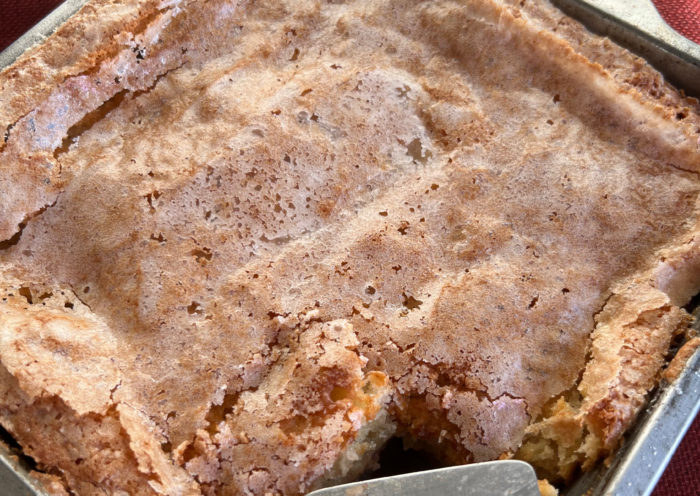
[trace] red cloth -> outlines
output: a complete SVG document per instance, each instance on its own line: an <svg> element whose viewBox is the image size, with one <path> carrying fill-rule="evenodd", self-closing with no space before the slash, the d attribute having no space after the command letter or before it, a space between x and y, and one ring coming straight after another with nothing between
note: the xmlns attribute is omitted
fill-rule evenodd
<svg viewBox="0 0 700 496"><path fill-rule="evenodd" d="M700 417L695 420L653 493L653 496L700 496ZM59 4L62 0L0 0L0 51L27 30ZM695 42L700 43L700 0L654 0L656 7L669 24L679 32ZM618 0L623 2L632 0Z"/></svg>
<svg viewBox="0 0 700 496"><path fill-rule="evenodd" d="M678 32L696 43L700 44L700 0L652 0L661 15L668 24ZM622 0L626 2L631 0Z"/></svg>
<svg viewBox="0 0 700 496"><path fill-rule="evenodd" d="M694 421L657 485L651 496L695 496L700 495L700 415Z"/></svg>
<svg viewBox="0 0 700 496"><path fill-rule="evenodd" d="M0 50L2 50L10 44L50 12L57 6L62 3L62 0L0 0Z"/></svg>

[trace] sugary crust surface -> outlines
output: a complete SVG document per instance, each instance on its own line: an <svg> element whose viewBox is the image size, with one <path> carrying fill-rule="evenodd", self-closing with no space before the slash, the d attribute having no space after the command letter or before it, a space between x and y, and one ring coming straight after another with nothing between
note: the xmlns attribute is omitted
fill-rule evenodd
<svg viewBox="0 0 700 496"><path fill-rule="evenodd" d="M9 130L0 158L0 421L47 472L46 480L81 494L296 494L355 473L352 463L377 447L368 431L398 432L454 464L516 456L534 463L543 477L558 481L613 451L658 379L673 337L686 331L689 318L681 308L697 291L700 280L698 102L681 96L638 58L589 33L545 2L473 1L347 1L172 2L90 3L58 34L0 74L2 118ZM74 32L85 24L93 29L76 52ZM29 77L46 67L46 78Z"/></svg>
<svg viewBox="0 0 700 496"><path fill-rule="evenodd" d="M155 1L123 0L93 0L58 28L53 35L40 44L29 49L12 65L2 69L0 80L0 129L5 130L22 116L34 109L36 102L47 98L59 83L69 77L91 72L101 61L115 53L120 45L119 35L123 33L137 33L143 28L144 20L154 15L165 4L160 0Z"/></svg>

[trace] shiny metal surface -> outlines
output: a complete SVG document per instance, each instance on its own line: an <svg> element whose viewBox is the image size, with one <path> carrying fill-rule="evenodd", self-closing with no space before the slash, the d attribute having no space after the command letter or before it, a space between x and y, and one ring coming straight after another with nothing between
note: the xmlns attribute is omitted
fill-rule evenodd
<svg viewBox="0 0 700 496"><path fill-rule="evenodd" d="M564 493L568 496L597 495L649 495L700 407L700 351L698 349L675 384L661 386L654 394L650 403L626 438L626 443L616 454L608 467L602 464L597 469L580 477L572 487ZM670 80L691 94L700 95L700 46L684 38L665 24L649 0L551 0L564 11L587 25L593 31L611 37L648 60ZM79 9L88 0L67 0L28 32L0 54L0 68L9 65L27 49L39 43ZM0 496L43 496L40 486L29 474L29 469L0 441ZM409 492L353 493L343 492L342 495L353 494L448 494L424 485L422 492ZM424 483L410 474L404 479L413 481L409 487L417 489ZM313 494L328 496L337 494L324 490ZM359 488L369 485L371 480L353 486ZM499 492L477 493L464 492L460 494L499 494ZM517 492L513 495L539 494ZM521 462L513 462L529 467Z"/></svg>
<svg viewBox="0 0 700 496"><path fill-rule="evenodd" d="M535 472L532 467L524 462L513 460L504 460L445 468L364 481L314 491L306 496L424 496L428 495L451 496L491 496L495 495L512 496L540 496Z"/></svg>

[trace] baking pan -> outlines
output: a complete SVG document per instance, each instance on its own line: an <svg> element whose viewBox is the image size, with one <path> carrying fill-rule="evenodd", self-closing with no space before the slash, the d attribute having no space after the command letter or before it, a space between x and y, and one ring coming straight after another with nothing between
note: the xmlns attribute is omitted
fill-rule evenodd
<svg viewBox="0 0 700 496"><path fill-rule="evenodd" d="M567 496L622 495L649 495L700 408L700 348L690 359L679 377L672 383L663 383L651 393L648 405L640 414L634 426L627 434L623 445L608 463L602 463L594 470L582 475L563 493ZM689 94L700 95L700 46L679 35L665 23L649 0L552 0L561 10L584 23L592 31L610 37L646 59L670 80ZM31 474L32 462L22 456L14 442L4 430L0 428L0 496L44 496L41 485ZM67 0L0 54L0 69L8 66L26 50L42 41L79 9L87 0Z"/></svg>
<svg viewBox="0 0 700 496"><path fill-rule="evenodd" d="M553 4L572 17L577 19L595 33L607 36L646 59L670 81L690 95L700 95L700 46L679 34L664 21L650 0L551 0Z"/></svg>

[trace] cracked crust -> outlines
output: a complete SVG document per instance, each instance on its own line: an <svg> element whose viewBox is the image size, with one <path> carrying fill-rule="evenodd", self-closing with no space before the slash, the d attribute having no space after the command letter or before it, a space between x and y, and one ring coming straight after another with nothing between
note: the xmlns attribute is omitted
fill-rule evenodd
<svg viewBox="0 0 700 496"><path fill-rule="evenodd" d="M476 1L211 2L91 2L55 35L0 74L2 121L9 133L0 154L0 420L45 472L47 484L82 494L295 494L356 476L393 432L432 451L449 464L517 456L535 464L541 476L558 482L613 451L659 378L673 337L686 331L689 318L681 308L698 290L700 265L697 101L680 95L637 58L589 33L545 2ZM82 50L73 52L74 31L91 25Z"/></svg>

